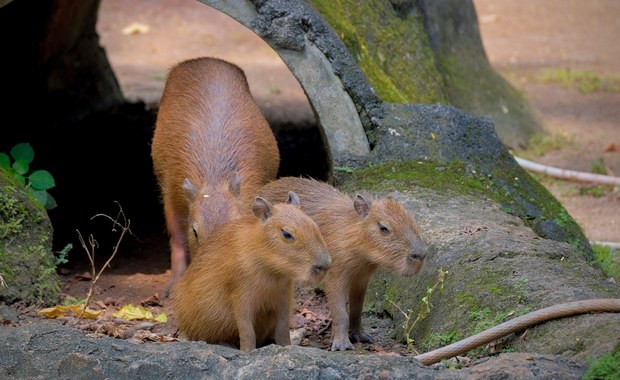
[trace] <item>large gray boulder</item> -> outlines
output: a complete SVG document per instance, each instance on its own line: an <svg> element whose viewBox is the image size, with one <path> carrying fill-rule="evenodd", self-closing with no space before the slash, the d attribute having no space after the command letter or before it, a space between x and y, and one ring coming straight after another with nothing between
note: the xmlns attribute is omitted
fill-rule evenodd
<svg viewBox="0 0 620 380"><path fill-rule="evenodd" d="M409 311L413 321L424 308L422 299L436 280L439 268L449 272L443 285L443 292L433 294L431 314L412 330L411 335L420 351L427 351L468 336L511 318L558 303L597 298L620 298L620 290L616 284L607 280L601 270L592 266L592 251L581 229L554 197L517 164L497 137L489 119L475 117L452 107L387 104L380 120L377 146L367 158L344 161L339 176L339 187L351 193L369 191L385 195L397 189L406 206L418 220L433 249L422 271L414 278L399 278L382 271L371 282L366 307L371 310L388 312L399 327L406 321L402 311ZM531 329L523 341L513 334L503 344L508 350L567 355L583 361L611 351L620 340L620 313L581 316L556 321ZM402 328L394 334L405 340ZM482 350L476 350L471 356L479 355Z"/></svg>
<svg viewBox="0 0 620 380"><path fill-rule="evenodd" d="M350 378L429 379L486 379L491 378L514 379L534 378L539 379L580 379L587 369L584 365L566 358L534 354L503 354L497 358L487 359L474 366L461 370L437 369L423 366L412 358L395 355L372 355L357 352L333 353L317 349L294 346L281 347L272 345L255 350L247 354L237 350L198 342L152 343L139 344L105 337L100 339L90 338L79 331L53 322L42 322L17 329L0 325L0 377L4 379L44 378L65 379L190 379L203 378L226 379L335 379Z"/></svg>

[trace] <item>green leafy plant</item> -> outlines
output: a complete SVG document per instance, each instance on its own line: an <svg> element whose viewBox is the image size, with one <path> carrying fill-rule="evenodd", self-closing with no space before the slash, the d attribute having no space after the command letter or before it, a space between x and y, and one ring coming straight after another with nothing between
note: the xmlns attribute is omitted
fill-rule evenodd
<svg viewBox="0 0 620 380"><path fill-rule="evenodd" d="M427 288L426 295L422 299L422 309L418 314L416 318L412 321L413 314L412 310L408 310L405 312L395 303L393 301L389 300L404 316L405 320L402 327L405 335L408 350L415 353L417 356L418 353L414 346L414 340L411 336L411 333L415 325L420 321L424 320L430 313L432 305L430 302L430 297L438 288L441 293L446 277L450 273L439 268L438 271L438 275L437 280L431 287Z"/></svg>
<svg viewBox="0 0 620 380"><path fill-rule="evenodd" d="M7 153L0 152L0 166L9 172L18 182L27 187L29 191L36 200L48 210L54 209L57 205L55 199L47 191L55 186L55 182L53 177L47 170L39 170L31 171L30 165L34 158L34 151L29 143L18 143L10 151L10 157Z"/></svg>
<svg viewBox="0 0 620 380"><path fill-rule="evenodd" d="M609 354L603 355L591 363L586 373L583 378L585 380L597 380L616 379L620 378L620 345L615 348L613 352Z"/></svg>

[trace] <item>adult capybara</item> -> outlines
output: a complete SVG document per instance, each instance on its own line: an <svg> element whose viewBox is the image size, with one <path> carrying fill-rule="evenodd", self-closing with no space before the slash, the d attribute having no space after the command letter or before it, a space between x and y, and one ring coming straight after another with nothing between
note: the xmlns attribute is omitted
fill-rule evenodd
<svg viewBox="0 0 620 380"><path fill-rule="evenodd" d="M166 289L166 295L186 270L190 257L197 253L201 244L214 228L236 217L244 210L250 210L257 188L276 178L280 160L277 144L272 131L252 97L246 78L242 70L233 64L216 58L198 58L182 62L171 69L163 93L157 117L156 126L152 142L152 157L155 172L161 189L167 228L170 238L171 262L171 278Z"/></svg>
<svg viewBox="0 0 620 380"><path fill-rule="evenodd" d="M428 248L414 219L397 199L390 197L371 200L359 194L354 199L326 183L304 178L284 177L268 184L259 191L259 195L272 202L279 201L284 198L289 190L296 192L300 199L302 210L318 224L332 258L332 266L323 281L332 319L332 351L354 349L348 334L350 329L352 341L371 343L373 338L364 333L361 322L363 304L370 277L379 266L401 275L412 275L417 273L423 264ZM347 315L347 301L349 305L349 312Z"/></svg>
<svg viewBox="0 0 620 380"><path fill-rule="evenodd" d="M196 256L184 275L175 287L172 295L180 330L188 339L235 346L244 351L249 351L274 339L277 345L290 345L289 327L295 282L318 283L328 271L331 260L319 229L315 222L301 211L297 195L289 193L287 203L273 204L257 196L252 208L255 215L243 216L215 229L210 238L202 241L200 248L205 254Z"/></svg>

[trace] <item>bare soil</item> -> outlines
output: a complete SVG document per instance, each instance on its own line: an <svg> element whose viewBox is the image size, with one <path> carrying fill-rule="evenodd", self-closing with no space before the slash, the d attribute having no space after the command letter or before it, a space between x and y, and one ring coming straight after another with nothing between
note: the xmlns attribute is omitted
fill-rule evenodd
<svg viewBox="0 0 620 380"><path fill-rule="evenodd" d="M594 73L601 78L620 75L620 46L616 40L620 33L620 3L612 0L597 0L585 2L576 0L518 1L474 0L479 19L481 36L488 57L492 65L517 88L521 90L541 117L547 133L567 140L539 157L531 157L534 161L559 168L590 172L597 163L602 163L608 175L620 176L620 114L620 90L581 93L575 88L568 89L557 83L541 81L541 76L564 69ZM620 191L608 186L592 191L593 185L580 183L542 179L542 183L561 201L569 213L577 220L590 240L599 241L620 242Z"/></svg>
<svg viewBox="0 0 620 380"><path fill-rule="evenodd" d="M536 158L538 162L568 169L591 171L593 162L602 161L610 174L620 175L620 151L607 149L613 144L620 147L620 91L584 93L537 79L545 70L565 69L592 71L600 75L620 74L620 3L614 0L581 1L577 0L473 0L479 16L481 36L491 64L525 94L539 114L550 133L566 136L568 142ZM314 117L302 88L274 51L258 37L229 17L194 0L102 0L97 31L126 97L156 106L164 86L164 79L169 68L181 60L204 55L215 56L237 63L247 74L251 89L264 113L271 119L302 123L314 121ZM138 340L180 340L169 300L159 298L169 276L169 263L167 238L163 230L156 236L127 237L121 244L121 250L97 284L94 298L100 301L96 308L107 307L112 312L117 305L146 303L155 313L166 312L170 323L146 327L139 322L123 323L111 316L95 322L82 322L68 318L65 323L77 325L92 334L103 334ZM592 185L545 180L545 184L584 228L586 234L591 240L620 241L620 193L606 186L598 196L579 194ZM294 324L298 343L328 349L330 319L323 295L315 289L300 289ZM400 326L394 326L389 318L373 317L366 321L368 330L377 340L376 344L357 344L358 349L408 354L403 344L392 339L392 333ZM78 298L84 298L90 285L87 266L79 264L62 269L63 293ZM112 248L100 247L101 255L107 255ZM79 246L71 255L85 254Z"/></svg>

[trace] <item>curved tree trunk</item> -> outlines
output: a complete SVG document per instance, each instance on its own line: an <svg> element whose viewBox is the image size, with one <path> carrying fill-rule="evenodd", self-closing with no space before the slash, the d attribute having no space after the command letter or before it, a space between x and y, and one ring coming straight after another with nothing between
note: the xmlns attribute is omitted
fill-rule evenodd
<svg viewBox="0 0 620 380"><path fill-rule="evenodd" d="M420 4L421 11L424 15L425 27L432 48L437 59L439 69L444 79L448 96L452 105L474 114L491 117L494 122L497 133L504 143L514 148L527 146L530 134L542 131L541 120L522 95L492 68L486 56L479 31L477 16L472 1L452 0L423 0Z"/></svg>

